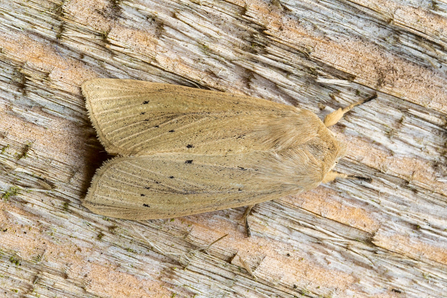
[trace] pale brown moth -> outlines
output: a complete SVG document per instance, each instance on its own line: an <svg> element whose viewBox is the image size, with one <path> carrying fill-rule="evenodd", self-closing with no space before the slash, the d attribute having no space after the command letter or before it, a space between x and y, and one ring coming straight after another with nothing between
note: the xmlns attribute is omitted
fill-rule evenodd
<svg viewBox="0 0 447 298"><path fill-rule="evenodd" d="M243 206L252 206L258 203L302 192L339 177L348 176L331 171L344 153L344 145L338 141L327 127L338 122L345 113L362 101L328 115L324 123L310 111L257 98L166 84L117 79L95 79L83 83L82 88L91 120L107 152L119 156L108 161L96 172L83 205L95 213L112 217L136 220L171 218ZM373 95L368 100L377 97Z"/></svg>

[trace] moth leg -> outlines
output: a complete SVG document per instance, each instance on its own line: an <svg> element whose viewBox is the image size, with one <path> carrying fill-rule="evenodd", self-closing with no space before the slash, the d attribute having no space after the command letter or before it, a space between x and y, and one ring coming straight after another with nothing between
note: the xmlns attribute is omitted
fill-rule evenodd
<svg viewBox="0 0 447 298"><path fill-rule="evenodd" d="M326 127L332 126L333 125L337 123L343 116L346 113L356 106L362 104L371 100L377 98L377 93L374 93L373 95L365 99L359 101L344 108L340 108L337 110L329 114L325 117L324 123Z"/></svg>
<svg viewBox="0 0 447 298"><path fill-rule="evenodd" d="M253 208L256 204L254 205L247 206L247 207L243 215L243 219L245 224L245 226L247 237L251 237L251 230L248 221L248 217L250 214Z"/></svg>
<svg viewBox="0 0 447 298"><path fill-rule="evenodd" d="M373 179L360 176L351 175L343 174L338 172L332 171L331 171L327 173L322 182L322 183L326 183L331 182L338 178L347 179L355 179L365 181L369 183L371 183Z"/></svg>

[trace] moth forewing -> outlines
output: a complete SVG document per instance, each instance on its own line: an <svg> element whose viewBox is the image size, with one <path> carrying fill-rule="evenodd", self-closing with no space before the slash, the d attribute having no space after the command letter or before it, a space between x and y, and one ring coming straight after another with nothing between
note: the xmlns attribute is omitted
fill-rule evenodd
<svg viewBox="0 0 447 298"><path fill-rule="evenodd" d="M96 174L83 204L96 213L109 216L131 219L148 219L176 217L255 204L316 187L322 181L320 165L300 150L295 151L282 154L262 151L254 151L249 153L229 155L159 154L130 157L118 157L106 163Z"/></svg>
<svg viewBox="0 0 447 298"><path fill-rule="evenodd" d="M321 122L315 114L305 110L257 98L233 95L221 92L203 90L167 84L144 82L132 80L94 79L83 84L82 88L89 114L101 142L109 153L123 156L144 155L166 152L176 152L202 154L220 154L248 152L254 150L269 150L273 147L288 146L293 143L305 141L307 138L315 136L317 125Z"/></svg>
<svg viewBox="0 0 447 298"><path fill-rule="evenodd" d="M254 204L317 187L325 178L336 162L344 153L343 147L315 114L309 111L261 99L171 85L130 80L96 79L83 84L82 89L87 101L86 105L100 140L108 152L120 156L106 163L96 172L88 193L83 203L93 212L118 218L137 219L169 218Z"/></svg>

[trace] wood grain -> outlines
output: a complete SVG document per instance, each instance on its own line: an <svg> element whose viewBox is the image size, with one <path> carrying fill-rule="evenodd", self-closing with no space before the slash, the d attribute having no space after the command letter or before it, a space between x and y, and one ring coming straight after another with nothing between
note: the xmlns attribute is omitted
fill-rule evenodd
<svg viewBox="0 0 447 298"><path fill-rule="evenodd" d="M446 76L447 4L443 1L314 1L263 1L59 0L0 0L0 190L0 297L391 297L446 297L447 270L447 200L446 131L447 123ZM106 218L93 214L80 205L95 170L107 158L88 119L80 87L84 81L96 77L127 78L184 85L259 97L308 109L323 117L329 112L357 101L365 94L378 93L378 99L356 108L331 130L348 144L348 155L335 169L341 172L374 178L371 184L345 180L321 186L315 190L258 205L250 218L253 237L245 239L242 219L243 207L172 220L129 221ZM225 238L202 250L226 234Z"/></svg>

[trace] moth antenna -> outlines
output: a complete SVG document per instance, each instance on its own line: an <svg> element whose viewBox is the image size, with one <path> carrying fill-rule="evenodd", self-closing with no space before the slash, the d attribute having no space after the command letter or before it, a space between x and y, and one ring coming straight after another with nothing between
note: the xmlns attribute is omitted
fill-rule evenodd
<svg viewBox="0 0 447 298"><path fill-rule="evenodd" d="M342 118L344 114L348 112L353 108L358 105L365 103L376 98L377 98L377 93L374 93L374 94L365 99L359 101L344 108L340 108L337 110L329 114L325 117L324 123L326 127L328 127L336 124Z"/></svg>

